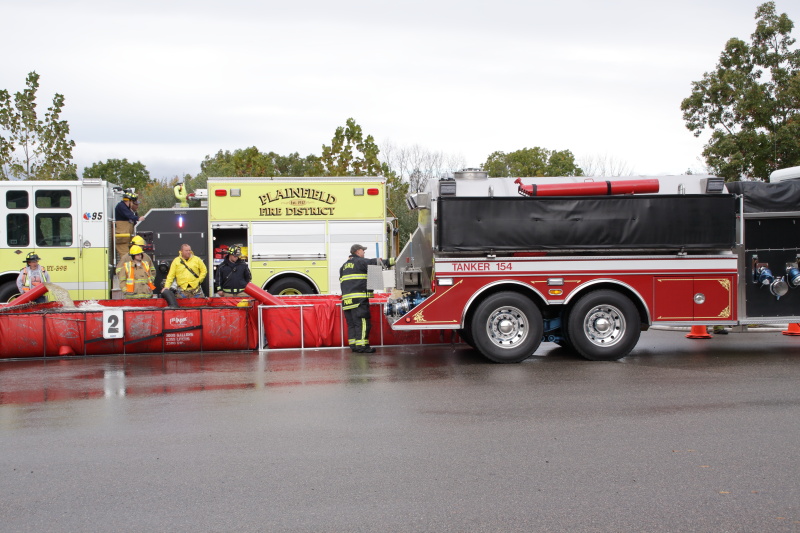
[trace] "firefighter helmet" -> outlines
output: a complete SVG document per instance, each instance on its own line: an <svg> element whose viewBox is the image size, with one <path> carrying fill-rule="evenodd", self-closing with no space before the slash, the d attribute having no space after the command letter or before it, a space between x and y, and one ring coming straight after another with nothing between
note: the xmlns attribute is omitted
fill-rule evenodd
<svg viewBox="0 0 800 533"><path fill-rule="evenodd" d="M130 247L129 253L132 258L136 255L143 254L143 250L139 245L134 245Z"/></svg>
<svg viewBox="0 0 800 533"><path fill-rule="evenodd" d="M135 235L131 240L130 244L133 245L137 245L143 247L145 246L146 242L141 236L137 235Z"/></svg>
<svg viewBox="0 0 800 533"><path fill-rule="evenodd" d="M235 245L229 247L228 252L230 255L241 256L241 247Z"/></svg>
<svg viewBox="0 0 800 533"><path fill-rule="evenodd" d="M123 195L123 199L128 199L134 202L138 202L138 195L134 192L125 192Z"/></svg>
<svg viewBox="0 0 800 533"><path fill-rule="evenodd" d="M36 261L36 262L40 261L40 257L34 252L29 252L31 253L28 253L24 262L27 263L32 261Z"/></svg>

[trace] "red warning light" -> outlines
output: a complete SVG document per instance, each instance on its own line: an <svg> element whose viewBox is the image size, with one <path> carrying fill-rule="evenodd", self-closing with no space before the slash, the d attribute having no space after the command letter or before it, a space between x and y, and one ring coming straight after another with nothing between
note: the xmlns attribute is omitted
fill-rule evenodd
<svg viewBox="0 0 800 533"><path fill-rule="evenodd" d="M373 196L379 195L379 189L375 188L370 188L368 189L367 190L367 194Z"/></svg>
<svg viewBox="0 0 800 533"><path fill-rule="evenodd" d="M219 197L223 197L227 196L227 190L225 189L215 189L215 196Z"/></svg>

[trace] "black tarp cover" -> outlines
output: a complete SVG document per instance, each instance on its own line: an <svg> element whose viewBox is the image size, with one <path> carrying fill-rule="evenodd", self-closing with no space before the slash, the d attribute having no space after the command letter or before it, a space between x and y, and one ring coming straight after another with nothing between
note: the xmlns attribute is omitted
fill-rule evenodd
<svg viewBox="0 0 800 533"><path fill-rule="evenodd" d="M740 194L744 196L744 213L774 212L797 212L800 208L800 180L788 180L776 183L752 182L733 182L725 183L728 191L735 194Z"/></svg>
<svg viewBox="0 0 800 533"><path fill-rule="evenodd" d="M600 250L623 249L670 250L726 249L735 246L737 201L733 194L718 195L662 195L518 198L514 197L439 197L438 202L437 247L439 251L450 252L552 250Z"/></svg>

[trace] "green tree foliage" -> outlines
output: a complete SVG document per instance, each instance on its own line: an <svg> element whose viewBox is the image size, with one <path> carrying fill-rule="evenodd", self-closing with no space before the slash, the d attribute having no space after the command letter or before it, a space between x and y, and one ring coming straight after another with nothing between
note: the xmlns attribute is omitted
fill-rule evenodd
<svg viewBox="0 0 800 533"><path fill-rule="evenodd" d="M743 177L767 180L771 172L779 168L800 165L800 50L792 48L796 41L790 35L794 25L786 14L776 15L775 2L767 2L758 7L755 14L756 30L751 36L751 44L735 37L728 41L714 71L704 73L702 81L692 82L692 95L682 101L681 108L687 128L697 137L707 129L711 130L711 136L703 151L706 162L711 171L731 182Z"/></svg>
<svg viewBox="0 0 800 533"><path fill-rule="evenodd" d="M67 120L61 120L61 114L64 104L64 96L56 93L52 103L42 119L37 112L36 94L39 87L39 75L35 72L30 72L26 79L26 89L11 96L7 90L0 90L0 179L73 179L76 175L76 166L71 163L74 141L68 140L69 126Z"/></svg>
<svg viewBox="0 0 800 533"><path fill-rule="evenodd" d="M372 136L368 135L364 138L361 126L357 124L353 118L348 118L344 127L339 126L336 130L330 146L323 145L321 160L325 170L325 175L332 176L373 176L382 175L384 168L378 157L380 151Z"/></svg>
<svg viewBox="0 0 800 533"><path fill-rule="evenodd" d="M206 156L201 165L201 171L191 184L196 188L203 188L208 177L271 177L282 176L287 177L320 176L324 173L322 164L318 156L309 155L304 158L296 152L287 156L283 156L274 152L264 153L253 147L231 151L219 151L213 156Z"/></svg>
<svg viewBox="0 0 800 533"><path fill-rule="evenodd" d="M174 186L179 182L190 183L193 178L187 174L183 178L176 176L168 180L154 180L149 182L141 189L137 189L140 203L138 214L142 216L152 209L159 208L172 208L177 202L174 193ZM188 191L195 190L187 187ZM189 205L196 208L196 205Z"/></svg>
<svg viewBox="0 0 800 533"><path fill-rule="evenodd" d="M488 172L490 177L526 177L549 176L582 176L584 171L576 164L574 155L568 150L556 151L538 147L525 148L509 153L498 151L489 155L486 161L482 166L483 170Z"/></svg>
<svg viewBox="0 0 800 533"><path fill-rule="evenodd" d="M108 159L105 163L101 162L95 163L91 166L83 169L83 179L102 179L121 186L124 188L134 188L138 191L143 190L146 185L151 181L149 173L144 165L140 162L131 163L126 159Z"/></svg>

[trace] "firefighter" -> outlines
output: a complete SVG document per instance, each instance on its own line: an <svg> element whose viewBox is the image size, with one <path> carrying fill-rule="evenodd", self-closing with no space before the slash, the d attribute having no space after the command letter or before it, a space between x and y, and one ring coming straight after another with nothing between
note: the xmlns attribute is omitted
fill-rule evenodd
<svg viewBox="0 0 800 533"><path fill-rule="evenodd" d="M118 272L119 283L123 293L124 298L132 299L145 298L152 298L153 292L156 288L154 284L156 273L153 263L144 259L144 253L142 248L138 245L132 245L129 251L129 260L122 265L122 267Z"/></svg>
<svg viewBox="0 0 800 533"><path fill-rule="evenodd" d="M138 204L138 195L132 192L124 192L122 200L115 206L115 229L116 239L115 239L117 254L121 257L128 252L128 244L135 233L134 230L135 225L145 217L139 217L133 210L131 206L134 201Z"/></svg>
<svg viewBox="0 0 800 533"><path fill-rule="evenodd" d="M369 334L371 328L369 302L372 292L367 289L367 276L368 266L381 264L379 258L367 259L364 256L367 248L355 243L350 250L350 256L340 269L340 281L342 296L342 307L348 327L348 342L352 351L358 353L374 353L376 349L369 345Z"/></svg>
<svg viewBox="0 0 800 533"><path fill-rule="evenodd" d="M135 245L141 247L143 250L147 242L140 236L136 234L131 240L129 244L129 248ZM121 257L117 265L116 270L116 275L119 276L120 270L124 264L131 260L130 252L129 251ZM154 265L154 263L149 255L143 252L142 255L142 259L152 265Z"/></svg>
<svg viewBox="0 0 800 533"><path fill-rule="evenodd" d="M242 254L241 247L234 245L229 248L228 253L223 261L219 266L216 271L214 280L216 293L220 296L234 297L243 291L245 287L252 279L251 273L246 263L241 257Z"/></svg>
<svg viewBox="0 0 800 533"><path fill-rule="evenodd" d="M181 208L185 208L189 207L187 199L187 192L183 182L178 182L174 187L173 191L176 199L177 199Z"/></svg>
<svg viewBox="0 0 800 533"><path fill-rule="evenodd" d="M40 258L34 251L27 254L25 261L26 266L21 270L16 282L19 292L24 293L29 291L44 283L50 283L49 275L44 267L39 265ZM46 296L43 295L34 301L34 303L46 303Z"/></svg>
<svg viewBox="0 0 800 533"><path fill-rule="evenodd" d="M193 254L190 244L182 244L180 251L179 256L175 258L171 264L162 292L170 290L174 280L177 284L176 294L178 298L203 298L204 294L201 285L205 279L207 274L207 269L202 260Z"/></svg>

